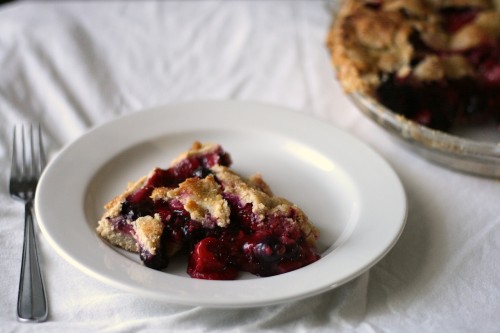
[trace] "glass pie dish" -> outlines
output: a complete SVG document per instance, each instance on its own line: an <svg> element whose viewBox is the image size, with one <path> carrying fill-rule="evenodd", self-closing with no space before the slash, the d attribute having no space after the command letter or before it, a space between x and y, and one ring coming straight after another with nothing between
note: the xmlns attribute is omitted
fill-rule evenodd
<svg viewBox="0 0 500 333"><path fill-rule="evenodd" d="M482 127L478 129L470 129L463 133L447 133L426 127L408 119L390 110L371 97L358 93L353 93L348 95L356 106L367 116L381 126L385 130L398 138L412 149L430 161L452 169L484 177L500 178L500 141L495 141L495 137L500 137L500 132L493 128Z"/></svg>
<svg viewBox="0 0 500 333"><path fill-rule="evenodd" d="M415 0L390 1L386 0L345 0L341 2L330 2L333 21L325 43L330 52L335 74L345 93L363 113L428 160L452 169L484 177L500 178L500 8L496 0L471 0L437 1Z"/></svg>

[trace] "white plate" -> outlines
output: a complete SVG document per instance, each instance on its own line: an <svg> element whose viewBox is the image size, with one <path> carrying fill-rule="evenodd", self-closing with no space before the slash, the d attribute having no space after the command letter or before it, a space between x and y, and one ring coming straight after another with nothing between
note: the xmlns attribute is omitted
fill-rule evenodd
<svg viewBox="0 0 500 333"><path fill-rule="evenodd" d="M56 251L79 269L102 281L127 290L173 303L217 307L246 307L267 305L300 299L333 289L366 271L384 256L396 242L405 224L407 207L405 193L398 177L388 164L367 146L343 131L308 116L279 107L254 103L228 101L224 102L197 102L160 107L131 114L93 129L62 150L46 169L38 186L35 207L41 229ZM108 245L95 234L97 221L103 212L102 206L114 196L123 191L127 183L147 173L155 166L166 167L177 154L187 149L194 140L218 142L232 155L233 167L244 175L260 172L276 194L285 197L299 205L320 230L319 247L322 257L319 261L298 270L277 276L262 278L247 274L234 281L210 281L189 278L185 271L185 262L175 261L163 272L144 267L136 254L131 254Z"/></svg>

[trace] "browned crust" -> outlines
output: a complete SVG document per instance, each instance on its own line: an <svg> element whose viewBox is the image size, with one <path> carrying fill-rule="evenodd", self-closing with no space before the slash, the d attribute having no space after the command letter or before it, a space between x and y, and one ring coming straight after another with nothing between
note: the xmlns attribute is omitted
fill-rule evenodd
<svg viewBox="0 0 500 333"><path fill-rule="evenodd" d="M222 190L220 186L215 180L213 174L202 179L196 178L187 179L176 188L166 192L166 199L177 199L182 202L186 211L190 213L191 219L201 222L204 226L210 227L214 222L221 227L227 227L230 222L230 210L228 205L222 194Z"/></svg>
<svg viewBox="0 0 500 333"><path fill-rule="evenodd" d="M160 242L164 227L163 223L162 223L158 214L157 213L154 217L150 216L139 217L135 222L135 231L136 235L135 237L138 243L142 245L142 247L152 254L154 255L160 247Z"/></svg>

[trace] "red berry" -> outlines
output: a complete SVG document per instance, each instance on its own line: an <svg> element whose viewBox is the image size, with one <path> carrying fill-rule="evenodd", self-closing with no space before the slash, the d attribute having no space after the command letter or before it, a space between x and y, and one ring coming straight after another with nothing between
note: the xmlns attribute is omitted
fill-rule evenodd
<svg viewBox="0 0 500 333"><path fill-rule="evenodd" d="M236 278L238 271L234 266L230 265L229 258L229 251L221 241L213 237L206 237L196 244L189 259L188 269L188 273L191 277L203 279L216 280L231 280Z"/></svg>

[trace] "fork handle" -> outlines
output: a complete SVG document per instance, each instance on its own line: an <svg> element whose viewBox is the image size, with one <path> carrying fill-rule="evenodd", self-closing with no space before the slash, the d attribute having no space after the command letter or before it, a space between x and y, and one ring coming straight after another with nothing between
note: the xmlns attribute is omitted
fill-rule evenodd
<svg viewBox="0 0 500 333"><path fill-rule="evenodd" d="M25 205L25 217L24 238L22 262L19 288L17 312L20 321L41 322L46 320L48 313L47 299L39 265L33 221L33 203L29 200Z"/></svg>

